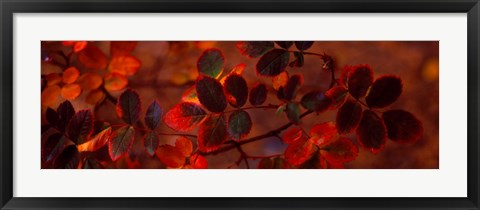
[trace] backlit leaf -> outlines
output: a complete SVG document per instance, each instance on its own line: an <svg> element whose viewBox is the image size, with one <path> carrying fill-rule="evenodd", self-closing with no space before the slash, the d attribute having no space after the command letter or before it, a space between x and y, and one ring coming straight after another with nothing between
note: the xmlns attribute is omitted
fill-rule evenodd
<svg viewBox="0 0 480 210"><path fill-rule="evenodd" d="M267 89L265 84L261 83L258 83L250 90L249 99L250 104L254 106L258 106L262 104L266 101L267 95Z"/></svg>
<svg viewBox="0 0 480 210"><path fill-rule="evenodd" d="M224 57L222 53L219 49L214 48L210 48L212 49L205 50L199 58L197 62L197 68L200 74L201 74L214 78L218 78L221 74L223 70L225 61Z"/></svg>
<svg viewBox="0 0 480 210"><path fill-rule="evenodd" d="M200 151L207 152L213 151L217 149L227 140L228 136L227 127L225 118L223 114L210 114L207 118L200 126L198 133L198 144Z"/></svg>
<svg viewBox="0 0 480 210"><path fill-rule="evenodd" d="M342 134L350 133L352 130L356 128L360 121L362 113L362 108L360 104L355 101L351 100L347 100L339 109L337 113L336 120L336 126L339 133Z"/></svg>
<svg viewBox="0 0 480 210"><path fill-rule="evenodd" d="M88 93L85 99L85 102L88 104L92 105L96 105L100 103L104 100L106 96L104 92L100 89L96 89L98 90L93 90Z"/></svg>
<svg viewBox="0 0 480 210"><path fill-rule="evenodd" d="M301 139L303 136L303 130L299 127L292 127L286 131L285 132L282 137L283 141L288 144L289 144Z"/></svg>
<svg viewBox="0 0 480 210"><path fill-rule="evenodd" d="M62 97L66 99L71 100L75 99L81 94L82 90L79 84L74 83L72 84L68 84L62 87L61 93Z"/></svg>
<svg viewBox="0 0 480 210"><path fill-rule="evenodd" d="M332 100L332 104L331 107L335 109L336 109L341 106L345 102L348 91L343 85L338 85L340 86L336 86L328 90L325 94L325 96L326 96Z"/></svg>
<svg viewBox="0 0 480 210"><path fill-rule="evenodd" d="M76 147L77 146L71 145L66 147L65 147L58 157L55 159L54 166L55 169L76 169L78 166L79 162L78 151Z"/></svg>
<svg viewBox="0 0 480 210"><path fill-rule="evenodd" d="M304 95L301 100L301 103L304 108L311 111L319 112L319 113L324 111L328 109L332 103L332 102L331 98L327 97L323 92L319 91L313 91Z"/></svg>
<svg viewBox="0 0 480 210"><path fill-rule="evenodd" d="M281 87L286 86L287 83L289 78L288 72L285 71L272 78L272 85L275 90L277 90Z"/></svg>
<svg viewBox="0 0 480 210"><path fill-rule="evenodd" d="M310 159L313 154L315 153L316 149L312 143L308 140L305 139L296 141L289 145L285 151L285 159L291 164L297 166L301 165L301 164Z"/></svg>
<svg viewBox="0 0 480 210"><path fill-rule="evenodd" d="M79 52L83 50L87 46L88 42L86 41L76 41L74 45L72 46L74 46L73 49L74 52Z"/></svg>
<svg viewBox="0 0 480 210"><path fill-rule="evenodd" d="M272 77L278 75L284 71L288 65L290 56L290 54L288 51L281 49L273 49L262 56L258 61L256 65L256 70L259 75L264 76Z"/></svg>
<svg viewBox="0 0 480 210"><path fill-rule="evenodd" d="M111 138L109 144L109 154L113 162L114 161L115 161L128 152L133 144L134 140L134 129L132 126L126 125L116 130L112 133Z"/></svg>
<svg viewBox="0 0 480 210"><path fill-rule="evenodd" d="M396 142L401 143L409 143L414 142L418 140L422 137L424 130L422 123L415 116L409 112L402 110L390 110L383 113L382 117L387 129L388 133L388 138Z"/></svg>
<svg viewBox="0 0 480 210"><path fill-rule="evenodd" d="M359 65L354 67L351 73L349 74L348 79L348 90L353 97L357 99L363 97L367 92L369 88L373 81L373 72L369 65Z"/></svg>
<svg viewBox="0 0 480 210"><path fill-rule="evenodd" d="M309 49L314 43L313 41L295 41L295 45L297 49L302 51L305 50Z"/></svg>
<svg viewBox="0 0 480 210"><path fill-rule="evenodd" d="M159 146L159 137L156 133L152 131L148 131L144 136L143 139L143 143L145 150L150 156L154 156L155 154L155 152Z"/></svg>
<svg viewBox="0 0 480 210"><path fill-rule="evenodd" d="M85 109L87 110L82 110L76 113L71 119L68 125L67 132L69 138L75 142L75 144L79 145L83 143L89 139L93 131L93 115L89 109Z"/></svg>
<svg viewBox="0 0 480 210"><path fill-rule="evenodd" d="M193 145L191 140L183 136L179 136L176 140L175 142L175 146L185 157L189 157L191 154L193 150Z"/></svg>
<svg viewBox="0 0 480 210"><path fill-rule="evenodd" d="M112 91L118 91L123 89L127 86L128 82L128 80L126 77L126 76L116 73L110 73L106 75L105 76L104 81L104 85L107 90Z"/></svg>
<svg viewBox="0 0 480 210"><path fill-rule="evenodd" d="M136 122L139 118L141 110L141 101L139 96L137 92L131 89L128 89L122 93L118 98L116 108L117 115L125 122L131 125L135 124Z"/></svg>
<svg viewBox="0 0 480 210"><path fill-rule="evenodd" d="M42 93L41 96L41 104L44 106L51 107L55 104L58 99L59 95L60 97L61 90L59 86L57 85L53 85L55 86L50 86L45 88Z"/></svg>
<svg viewBox="0 0 480 210"><path fill-rule="evenodd" d="M274 42L270 41L239 41L241 42L237 42L236 46L240 51L243 55L247 56L250 58L255 58L263 55L274 47Z"/></svg>
<svg viewBox="0 0 480 210"><path fill-rule="evenodd" d="M321 156L322 156L329 162L334 162L341 163L348 162L353 160L357 158L358 153L358 149L356 145L352 143L352 141L351 140L346 138L341 137L333 141L331 141L322 146L320 152Z"/></svg>
<svg viewBox="0 0 480 210"><path fill-rule="evenodd" d="M156 152L157 157L161 160L160 161L163 163L168 167L173 168L178 168L182 167L185 163L185 158L181 152L175 147L170 145L160 145Z"/></svg>
<svg viewBox="0 0 480 210"><path fill-rule="evenodd" d="M63 102L58 106L57 111L59 118L57 122L57 127L62 133L66 129L71 119L75 113L75 111L71 103L67 100Z"/></svg>
<svg viewBox="0 0 480 210"><path fill-rule="evenodd" d="M402 82L400 78L396 76L390 75L386 75L388 76L383 76L375 80L366 98L366 102L370 108L382 108L391 104L397 100L400 95L402 91Z"/></svg>
<svg viewBox="0 0 480 210"><path fill-rule="evenodd" d="M195 127L205 118L206 112L199 106L193 103L188 102L184 102L175 106L166 113L164 117L164 121L166 125L175 130L185 132L192 130Z"/></svg>
<svg viewBox="0 0 480 210"><path fill-rule="evenodd" d="M161 119L163 112L158 102L156 100L152 102L147 109L145 116L145 122L146 126L152 130L154 130L158 125Z"/></svg>
<svg viewBox="0 0 480 210"><path fill-rule="evenodd" d="M117 56L112 58L108 67L109 71L113 73L117 73L123 75L129 76L133 75L138 71L141 66L141 62L136 57L132 56Z"/></svg>
<svg viewBox="0 0 480 210"><path fill-rule="evenodd" d="M79 61L85 66L89 68L98 69L105 69L107 65L108 61L107 56L97 47L95 45L89 44L81 51L76 54Z"/></svg>
<svg viewBox="0 0 480 210"><path fill-rule="evenodd" d="M41 154L42 162L49 162L54 160L59 154L62 150L66 141L67 140L65 136L59 133L55 133L51 135L50 135L44 144L42 145L41 150Z"/></svg>
<svg viewBox="0 0 480 210"><path fill-rule="evenodd" d="M231 137L236 140L239 140L247 136L250 131L252 127L252 121L249 114L246 111L242 110L237 110L230 115L228 121L228 131Z"/></svg>
<svg viewBox="0 0 480 210"><path fill-rule="evenodd" d="M64 71L62 76L63 80L64 83L69 84L73 83L74 82L79 78L80 74L79 70L75 67L69 67Z"/></svg>
<svg viewBox="0 0 480 210"><path fill-rule="evenodd" d="M194 169L206 169L208 168L208 164L206 159L202 156L198 154L196 154L191 157L190 158L190 163Z"/></svg>
<svg viewBox="0 0 480 210"><path fill-rule="evenodd" d="M77 146L78 150L78 151L83 152L87 151L90 152L96 151L103 147L109 141L111 137L112 132L112 128L111 127L107 127L98 133L93 136L90 140L82 144Z"/></svg>
<svg viewBox="0 0 480 210"><path fill-rule="evenodd" d="M288 80L287 84L284 87L284 99L288 101L295 99L297 90L299 89L302 84L303 86L303 79L302 75L298 74L294 75L292 75Z"/></svg>
<svg viewBox="0 0 480 210"><path fill-rule="evenodd" d="M386 142L387 137L387 133L386 128L381 118L374 112L370 110L365 110L363 113L362 118L360 122L356 131L359 141L363 147L367 149L371 152L375 154L379 152L384 146Z"/></svg>
<svg viewBox="0 0 480 210"><path fill-rule="evenodd" d="M51 73L49 74L45 77L47 81L47 86L51 86L58 85L62 82L63 78L60 74L56 73Z"/></svg>
<svg viewBox="0 0 480 210"><path fill-rule="evenodd" d="M227 101L234 107L241 107L246 103L248 96L248 88L247 84L245 80L242 76L235 74L231 74L226 78L224 86L224 91L227 97Z"/></svg>
<svg viewBox="0 0 480 210"><path fill-rule="evenodd" d="M289 48L293 45L293 41L275 41L276 44L282 48L289 50L287 49Z"/></svg>
<svg viewBox="0 0 480 210"><path fill-rule="evenodd" d="M325 123L320 123L313 126L310 130L310 141L318 146L323 145L327 143L336 135L337 135L337 130L334 122L327 122Z"/></svg>
<svg viewBox="0 0 480 210"><path fill-rule="evenodd" d="M81 87L82 89L87 90L93 90L99 88L102 83L103 83L103 79L99 74L90 72L89 72L82 74L79 78L77 82Z"/></svg>
<svg viewBox="0 0 480 210"><path fill-rule="evenodd" d="M216 79L206 76L200 76L196 82L196 90L198 98L201 104L208 110L212 112L220 112L224 111L227 106L226 98L223 92L223 88L221 84Z"/></svg>
<svg viewBox="0 0 480 210"><path fill-rule="evenodd" d="M117 56L119 56L130 55L130 54L135 48L137 44L137 41L111 41L110 44L110 54L112 57Z"/></svg>
<svg viewBox="0 0 480 210"><path fill-rule="evenodd" d="M289 103L288 103L285 110L287 116L290 121L291 122L295 124L299 124L300 122L300 107L297 103L293 102Z"/></svg>

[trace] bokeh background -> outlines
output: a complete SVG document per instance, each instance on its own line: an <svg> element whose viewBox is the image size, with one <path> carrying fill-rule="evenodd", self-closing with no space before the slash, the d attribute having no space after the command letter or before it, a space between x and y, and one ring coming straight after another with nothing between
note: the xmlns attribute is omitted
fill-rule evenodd
<svg viewBox="0 0 480 210"><path fill-rule="evenodd" d="M412 169L433 169L439 166L439 43L435 41L318 41L306 51L329 54L335 61L335 72L338 79L342 68L346 65L369 64L375 72L374 78L387 74L393 74L401 77L404 85L402 94L397 101L385 109L403 109L412 113L423 123L424 133L423 138L412 144L398 144L389 140L383 151L375 155L360 148L357 159L346 164L346 168L372 169L377 168ZM142 117L151 101L157 98L165 112L179 102L183 92L192 85L197 75L196 62L202 51L213 46L223 51L226 61L226 71L241 63L246 63L246 68L243 74L250 88L260 80L271 86L271 79L257 77L254 68L258 59L250 59L242 55L236 47L234 41L186 41L178 42L156 41L139 41L133 53L142 63L141 69L133 76L129 77L128 87L135 89L142 98ZM330 73L322 70L322 62L319 57L305 55L305 66L298 68L288 68L290 75L297 73L303 74L305 83L298 91L298 98L312 90L327 90L330 83ZM123 168L132 163L140 168L160 168L164 167L157 157L149 157L144 150L139 132L129 155L112 165L105 165L106 168ZM248 111L252 117L253 125L252 131L246 138L258 135L289 122L284 115L276 115L274 109L254 109ZM287 145L275 137L263 140L243 145L245 152L252 156L263 156L282 153ZM113 103L103 103L96 108L84 102L86 97L83 93L79 98L72 101L76 110L90 108L95 111L95 116L99 119L115 123L122 123L115 114ZM206 156L210 168L245 168L243 161L238 165L232 165L240 155L236 149L224 153ZM331 121L335 121L336 109L317 115L313 114L302 119L302 124L307 130L316 123ZM110 45L109 41L88 42L97 46L108 56ZM52 43L42 43L42 50L51 50L55 48L66 50L63 45ZM42 62L42 74L48 74L59 70ZM161 136L161 144L174 144L176 137ZM272 89L266 103L279 104ZM174 132L162 123L157 130L164 132ZM251 166L256 166L259 160L249 160ZM123 91L113 91L112 96L117 96ZM348 138L357 138L352 133ZM189 133L196 134L196 129ZM42 122L46 119L42 114ZM45 113L44 106L41 113ZM54 106L58 106L59 100Z"/></svg>

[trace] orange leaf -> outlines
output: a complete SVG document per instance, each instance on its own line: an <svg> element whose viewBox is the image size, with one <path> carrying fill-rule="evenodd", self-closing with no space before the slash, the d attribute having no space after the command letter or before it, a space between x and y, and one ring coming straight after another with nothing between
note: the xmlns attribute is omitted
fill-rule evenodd
<svg viewBox="0 0 480 210"><path fill-rule="evenodd" d="M67 84L70 84L74 82L79 78L80 74L79 70L75 67L72 66L72 67L67 68L63 73L63 82Z"/></svg>
<svg viewBox="0 0 480 210"><path fill-rule="evenodd" d="M83 50L87 45L87 41L79 41L75 42L73 49L74 52L79 52Z"/></svg>
<svg viewBox="0 0 480 210"><path fill-rule="evenodd" d="M220 81L222 85L224 84L226 79L228 76L233 74L242 75L246 67L246 64L242 63L240 64L239 64L232 68L232 69L229 73L229 74L223 77Z"/></svg>
<svg viewBox="0 0 480 210"><path fill-rule="evenodd" d="M182 95L181 100L184 102L191 102L200 105L199 99L198 99L196 91L195 85L193 85L185 91Z"/></svg>
<svg viewBox="0 0 480 210"><path fill-rule="evenodd" d="M107 66L108 62L107 56L97 47L93 45L87 45L84 49L76 54L79 61L84 65L89 68L98 69L103 69Z"/></svg>
<svg viewBox="0 0 480 210"><path fill-rule="evenodd" d="M315 144L319 146L329 142L337 133L337 130L334 122L327 122L325 123L321 123L313 126L310 130L310 141Z"/></svg>
<svg viewBox="0 0 480 210"><path fill-rule="evenodd" d="M42 105L52 107L55 103L57 101L58 97L60 94L61 90L59 86L55 85L56 86L50 86L45 89L44 90L41 95L41 101Z"/></svg>
<svg viewBox="0 0 480 210"><path fill-rule="evenodd" d="M71 100L75 99L81 94L82 90L79 84L74 83L72 84L68 84L62 87L61 93L62 97L66 99Z"/></svg>
<svg viewBox="0 0 480 210"><path fill-rule="evenodd" d="M193 146L191 141L187 138L183 136L181 136L177 138L175 142L175 147L186 157L190 156L193 150Z"/></svg>
<svg viewBox="0 0 480 210"><path fill-rule="evenodd" d="M116 91L121 90L126 87L128 83L128 79L123 75L116 73L109 73L111 74L107 74L104 79L105 79L104 83L105 88L110 91Z"/></svg>
<svg viewBox="0 0 480 210"><path fill-rule="evenodd" d="M112 41L110 44L110 54L112 57L115 56L129 55L135 48L137 44L137 41Z"/></svg>
<svg viewBox="0 0 480 210"><path fill-rule="evenodd" d="M93 90L99 88L103 81L102 77L99 74L95 73L87 72L80 76L77 83L80 84L81 88L85 90Z"/></svg>
<svg viewBox="0 0 480 210"><path fill-rule="evenodd" d="M192 167L192 168L197 169L206 169L208 168L208 164L205 158L202 156L198 154L194 154L190 159L190 163Z"/></svg>
<svg viewBox="0 0 480 210"><path fill-rule="evenodd" d="M289 77L288 73L285 71L272 78L272 84L274 89L277 90L281 87L285 86L287 84Z"/></svg>
<svg viewBox="0 0 480 210"><path fill-rule="evenodd" d="M128 75L126 76L134 75L139 69L141 65L141 62L136 58L132 56L118 56L111 59L109 67L108 66L110 72L114 73L118 73L122 75Z"/></svg>
<svg viewBox="0 0 480 210"><path fill-rule="evenodd" d="M290 164L298 166L300 165L311 158L317 148L309 141L307 140L299 140L294 142L288 146L285 152L285 158Z"/></svg>
<svg viewBox="0 0 480 210"><path fill-rule="evenodd" d="M85 101L86 103L91 105L95 105L102 101L105 97L105 93L102 90L98 89L96 90L90 91L86 97Z"/></svg>
<svg viewBox="0 0 480 210"><path fill-rule="evenodd" d="M51 73L46 76L47 84L48 86L59 85L62 80L62 76L60 74L56 73Z"/></svg>
<svg viewBox="0 0 480 210"><path fill-rule="evenodd" d="M215 41L195 41L195 45L198 49L205 50L209 48L212 48L216 46L217 42Z"/></svg>
<svg viewBox="0 0 480 210"><path fill-rule="evenodd" d="M105 129L91 138L90 140L82 144L77 146L78 151L80 152L87 151L95 151L99 149L105 145L107 143L111 136L112 131L111 127L107 127L109 128Z"/></svg>
<svg viewBox="0 0 480 210"><path fill-rule="evenodd" d="M62 45L65 46L71 46L75 44L75 41L62 41Z"/></svg>
<svg viewBox="0 0 480 210"><path fill-rule="evenodd" d="M185 163L185 158L181 152L175 147L170 145L162 145L157 149L156 154L159 159L168 167L174 168L178 168L182 167Z"/></svg>

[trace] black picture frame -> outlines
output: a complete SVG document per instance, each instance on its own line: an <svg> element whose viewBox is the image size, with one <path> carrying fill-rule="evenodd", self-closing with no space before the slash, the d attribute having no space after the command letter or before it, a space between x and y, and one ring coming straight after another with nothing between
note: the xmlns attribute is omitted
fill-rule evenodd
<svg viewBox="0 0 480 210"><path fill-rule="evenodd" d="M479 133L478 125L479 113L479 62L480 58L479 45L480 4L478 0L386 0L382 1L374 0L262 0L251 1L243 0L222 1L222 0L94 0L87 1L77 0L70 1L63 0L0 0L1 14L1 52L0 117L1 121L0 132L1 139L0 148L1 161L0 170L0 209L66 209L70 208L91 209L299 209L410 209L479 209L479 168L480 150L478 141ZM227 13L265 12L270 13L282 12L309 13L341 13L345 12L370 13L467 13L468 23L468 163L468 196L464 198L310 198L40 198L13 197L13 112L15 108L13 102L13 14L18 13L118 13L120 12L151 13L200 13L204 12Z"/></svg>

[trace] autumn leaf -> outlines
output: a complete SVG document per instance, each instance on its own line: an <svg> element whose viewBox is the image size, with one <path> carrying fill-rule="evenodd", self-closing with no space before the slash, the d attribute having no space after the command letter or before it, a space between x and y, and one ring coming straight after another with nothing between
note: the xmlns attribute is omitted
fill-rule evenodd
<svg viewBox="0 0 480 210"><path fill-rule="evenodd" d="M163 112L158 102L156 100L152 102L147 109L145 116L145 122L146 126L152 130L154 130L158 125L161 119Z"/></svg>
<svg viewBox="0 0 480 210"><path fill-rule="evenodd" d="M353 144L351 140L343 137L338 138L338 139L331 141L327 143L321 147L320 152L321 156L325 158L328 162L333 163L331 162L342 163L349 162L355 160L358 154L358 150L357 145Z"/></svg>
<svg viewBox="0 0 480 210"><path fill-rule="evenodd" d="M72 66L72 67L67 68L63 73L62 78L64 83L69 84L73 83L74 82L79 78L80 74L79 70L75 67Z"/></svg>
<svg viewBox="0 0 480 210"><path fill-rule="evenodd" d="M287 83L289 79L289 76L287 71L285 71L272 78L272 85L275 90L277 90L281 87L284 87Z"/></svg>
<svg viewBox="0 0 480 210"><path fill-rule="evenodd" d="M371 87L370 91L365 99L369 107L374 108L382 108L387 106L391 104L397 100L400 95L402 91L402 87L403 85L401 80L398 76L386 75L388 76L383 76L375 80Z"/></svg>
<svg viewBox="0 0 480 210"><path fill-rule="evenodd" d="M180 151L185 157L189 157L191 154L193 150L193 145L191 140L183 136L179 136L176 140L175 142L175 146L179 152Z"/></svg>
<svg viewBox="0 0 480 210"><path fill-rule="evenodd" d="M191 157L190 158L190 163L194 169L206 169L208 168L208 164L206 159L202 156L198 154L196 154Z"/></svg>
<svg viewBox="0 0 480 210"><path fill-rule="evenodd" d="M89 68L96 69L105 69L108 63L108 60L106 55L97 47L95 45L89 44L81 51L76 54L79 61L85 66Z"/></svg>
<svg viewBox="0 0 480 210"><path fill-rule="evenodd" d="M137 41L111 41L110 44L110 53L111 57L120 56L130 55L131 52L135 49L137 45Z"/></svg>
<svg viewBox="0 0 480 210"><path fill-rule="evenodd" d="M262 56L258 61L256 65L256 70L259 75L264 76L272 77L278 75L284 71L288 65L290 56L290 54L288 51L280 49L273 49Z"/></svg>
<svg viewBox="0 0 480 210"><path fill-rule="evenodd" d="M298 125L300 122L300 107L297 103L293 102L291 102L287 104L285 111L287 116L290 121L291 122Z"/></svg>
<svg viewBox="0 0 480 210"><path fill-rule="evenodd" d="M85 102L88 104L92 105L96 105L100 103L104 100L106 96L103 90L99 89L91 91L90 91L85 98Z"/></svg>
<svg viewBox="0 0 480 210"><path fill-rule="evenodd" d="M252 121L249 114L246 111L242 110L238 110L230 114L228 121L228 132L233 139L235 140L239 140L247 136L250 131L252 127Z"/></svg>
<svg viewBox="0 0 480 210"><path fill-rule="evenodd" d="M422 123L411 113L403 110L390 110L382 113L383 122L385 123L388 133L388 138L398 143L411 143L417 141L422 137L424 130Z"/></svg>
<svg viewBox="0 0 480 210"><path fill-rule="evenodd" d="M259 163L257 167L259 169L273 169L273 161L269 158L262 158Z"/></svg>
<svg viewBox="0 0 480 210"><path fill-rule="evenodd" d="M58 99L59 95L60 95L61 89L59 86L55 85L54 86L50 86L44 89L41 95L41 102L43 106L52 107Z"/></svg>
<svg viewBox="0 0 480 210"><path fill-rule="evenodd" d="M303 140L294 141L293 143L289 144L286 150L285 151L285 158L290 164L298 166L300 165L309 159L313 155L316 150L316 149L312 143L307 139L303 139Z"/></svg>
<svg viewBox="0 0 480 210"><path fill-rule="evenodd" d="M109 71L113 73L117 73L122 75L129 76L134 75L139 70L141 66L141 62L136 57L132 56L117 56L112 58L110 62L108 67Z"/></svg>
<svg viewBox="0 0 480 210"><path fill-rule="evenodd" d="M323 145L327 143L337 134L337 130L334 122L327 122L325 123L320 123L313 126L310 130L310 141L316 145L319 146Z"/></svg>
<svg viewBox="0 0 480 210"><path fill-rule="evenodd" d="M295 58L291 63L290 61L289 66L293 68L294 67L303 67L304 63L304 56L302 52L295 52L297 51L293 52Z"/></svg>
<svg viewBox="0 0 480 210"><path fill-rule="evenodd" d="M263 55L274 47L274 42L270 41L239 41L241 42L237 42L236 47L240 50L241 54L242 54L249 57L250 58L255 58Z"/></svg>
<svg viewBox="0 0 480 210"><path fill-rule="evenodd" d="M182 102L174 107L165 114L164 119L165 124L171 128L178 131L186 132L191 130L199 124L206 116L206 112L199 106L193 103L187 102Z"/></svg>
<svg viewBox="0 0 480 210"><path fill-rule="evenodd" d="M312 41L295 41L295 45L298 50L303 51L308 49L315 43Z"/></svg>
<svg viewBox="0 0 480 210"><path fill-rule="evenodd" d="M234 107L241 107L246 103L248 96L248 87L246 81L242 76L235 74L231 74L226 78L224 86L224 91L227 97L227 101Z"/></svg>
<svg viewBox="0 0 480 210"><path fill-rule="evenodd" d="M340 134L345 134L349 133L354 129L356 128L360 121L362 113L362 108L358 102L351 100L347 100L339 109L337 113L336 120L336 126Z"/></svg>
<svg viewBox="0 0 480 210"><path fill-rule="evenodd" d="M58 157L55 159L54 164L54 168L57 169L75 169L77 168L79 163L78 152L76 146L72 145L65 147Z"/></svg>
<svg viewBox="0 0 480 210"><path fill-rule="evenodd" d="M335 109L339 108L345 102L347 98L346 95L347 97L348 90L342 85L338 85L340 86L336 86L328 90L324 95L332 100L332 104L331 107Z"/></svg>
<svg viewBox="0 0 480 210"><path fill-rule="evenodd" d="M359 66L355 66L351 72L348 77L348 90L351 95L355 98L358 99L364 96L367 92L369 88L373 81L373 72L369 65L360 65Z"/></svg>
<svg viewBox="0 0 480 210"><path fill-rule="evenodd" d="M363 113L362 118L360 122L356 131L359 141L363 147L367 149L371 152L375 154L382 150L386 142L387 136L387 132L384 124L381 118L374 112L370 110L365 110Z"/></svg>
<svg viewBox="0 0 480 210"><path fill-rule="evenodd" d="M75 111L71 103L67 100L66 100L59 105L57 109L58 116L57 127L58 128L60 132L64 132L67 127L69 123L71 118L75 115Z"/></svg>
<svg viewBox="0 0 480 210"><path fill-rule="evenodd" d="M85 109L87 110L82 110L76 113L71 119L68 125L67 132L69 138L73 140L77 146L83 143L89 139L93 131L93 115L89 109Z"/></svg>
<svg viewBox="0 0 480 210"><path fill-rule="evenodd" d="M327 97L323 92L319 91L313 91L304 95L301 100L301 103L304 108L308 110L317 112L319 113L325 111L329 108L332 103L332 102L331 98Z"/></svg>
<svg viewBox="0 0 480 210"><path fill-rule="evenodd" d="M114 161L115 161L128 152L133 144L134 138L134 129L132 126L126 125L116 130L112 133L110 142L109 143L109 154L113 162Z"/></svg>
<svg viewBox="0 0 480 210"><path fill-rule="evenodd" d="M112 128L109 126L96 134L88 141L84 143L77 146L79 152L84 152L86 151L91 152L99 150L102 147L110 140L112 132Z"/></svg>
<svg viewBox="0 0 480 210"><path fill-rule="evenodd" d="M68 84L62 87L61 92L61 96L66 99L69 100L73 100L77 98L81 94L82 90L79 84L74 83L72 84Z"/></svg>
<svg viewBox="0 0 480 210"><path fill-rule="evenodd" d="M303 131L302 128L298 127L292 127L286 131L285 132L282 137L283 141L288 144L290 144L298 140L302 139L303 135Z"/></svg>
<svg viewBox="0 0 480 210"><path fill-rule="evenodd" d="M223 92L223 88L221 84L216 79L206 76L200 76L196 82L196 90L198 98L201 104L208 110L216 113L221 112L225 110L227 106L226 98Z"/></svg>
<svg viewBox="0 0 480 210"><path fill-rule="evenodd" d="M47 86L53 86L58 85L63 81L63 77L60 74L56 73L51 73L47 75L45 76L47 77L45 77L47 81Z"/></svg>
<svg viewBox="0 0 480 210"><path fill-rule="evenodd" d="M145 150L150 156L154 156L155 154L155 152L159 146L159 137L156 133L152 131L148 131L144 136L143 139L143 143Z"/></svg>
<svg viewBox="0 0 480 210"><path fill-rule="evenodd" d="M228 137L227 126L225 118L223 114L213 114L208 116L206 120L200 126L198 133L198 144L200 151L204 152L208 152L213 151L217 149L226 141Z"/></svg>
<svg viewBox="0 0 480 210"><path fill-rule="evenodd" d="M293 45L293 41L275 41L276 44L282 48L286 49L287 50Z"/></svg>
<svg viewBox="0 0 480 210"><path fill-rule="evenodd" d="M299 89L302 84L303 86L303 76L299 74L295 74L297 75L292 75L288 80L286 85L284 87L284 99L288 101L295 99L297 90Z"/></svg>
<svg viewBox="0 0 480 210"><path fill-rule="evenodd" d="M99 74L90 72L89 72L82 74L78 79L77 83L81 86L82 89L87 90L94 90L98 88L102 85L103 81L103 79Z"/></svg>
<svg viewBox="0 0 480 210"><path fill-rule="evenodd" d="M249 99L250 104L254 106L258 106L262 104L266 101L267 95L267 89L265 84L261 83L258 83L250 90Z"/></svg>
<svg viewBox="0 0 480 210"><path fill-rule="evenodd" d="M225 61L225 59L222 53L219 49L213 48L204 51L197 61L197 68L200 74L214 78L218 78L221 74L223 70Z"/></svg>
<svg viewBox="0 0 480 210"><path fill-rule="evenodd" d="M127 80L126 76L116 73L110 73L104 76L104 86L106 90L111 91L118 91L123 89L127 86L128 82L128 78Z"/></svg>
<svg viewBox="0 0 480 210"><path fill-rule="evenodd" d="M185 163L185 158L181 152L175 147L170 145L160 145L156 152L157 157L161 160L160 161L163 163L168 167L173 168L178 168L182 167Z"/></svg>
<svg viewBox="0 0 480 210"><path fill-rule="evenodd" d="M200 105L200 103L197 96L196 89L196 85L193 85L190 87L182 94L181 99L182 102L189 102L194 103Z"/></svg>
<svg viewBox="0 0 480 210"><path fill-rule="evenodd" d="M117 115L125 122L131 125L134 125L138 119L141 111L141 101L139 96L137 92L131 89L128 89L122 93L119 97L117 101L116 108Z"/></svg>
<svg viewBox="0 0 480 210"><path fill-rule="evenodd" d="M51 108L47 108L45 115L47 122L51 125L55 127L59 117L56 111Z"/></svg>
<svg viewBox="0 0 480 210"><path fill-rule="evenodd" d="M41 149L41 154L42 162L49 162L54 160L59 154L62 150L66 141L67 140L65 136L60 133L55 133L49 136L44 144L43 143Z"/></svg>

